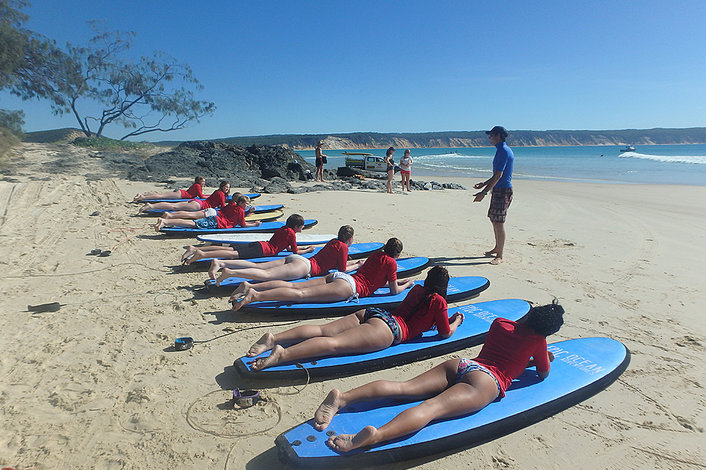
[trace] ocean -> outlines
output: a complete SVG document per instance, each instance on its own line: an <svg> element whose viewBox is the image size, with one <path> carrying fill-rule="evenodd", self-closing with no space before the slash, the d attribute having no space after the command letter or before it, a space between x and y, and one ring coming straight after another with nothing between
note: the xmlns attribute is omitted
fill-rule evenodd
<svg viewBox="0 0 706 470"><path fill-rule="evenodd" d="M640 145L632 152L620 153L621 146L513 147L509 141L515 157L513 178L524 179L611 183L700 185L706 187L706 144L687 145ZM488 147L473 148L410 149L413 160L412 178L455 177L487 178L491 172L494 148ZM335 171L336 167L345 165L344 150L323 149L328 158L326 169ZM365 152L384 157L385 149L354 149L349 152ZM314 150L296 152L310 162L314 163ZM404 151L401 147L395 153L395 162L399 161Z"/></svg>

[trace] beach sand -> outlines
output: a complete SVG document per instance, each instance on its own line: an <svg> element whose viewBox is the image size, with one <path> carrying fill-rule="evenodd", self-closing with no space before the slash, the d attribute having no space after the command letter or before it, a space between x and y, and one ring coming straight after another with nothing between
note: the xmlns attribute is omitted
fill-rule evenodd
<svg viewBox="0 0 706 470"><path fill-rule="evenodd" d="M331 388L347 389L378 378L407 379L450 357L474 356L481 347L369 374L294 386L246 383L236 375L231 363L267 330L285 329L290 321L249 318L247 314L230 314L226 298L195 296L193 288L204 283L205 272L174 272L187 239L163 237L151 229L152 218L135 217L138 206L129 202L136 192L157 188L151 184L126 181L101 172L89 151L27 143L13 161L22 163L21 170L0 182L0 268L3 272L0 324L3 351L0 355L0 465L24 469L105 469L280 468L273 442L276 435L309 418ZM629 369L609 388L578 405L527 428L485 444L445 456L390 465L385 468L633 468L686 469L706 466L705 426L706 271L702 265L706 257L706 187L600 184L515 180L515 199L508 215L505 263L492 267L482 255L494 243L486 214L488 201L472 204L472 190L419 191L408 194L359 191L263 195L256 204L283 203L286 216L296 212L320 222L311 232L335 233L340 225L353 224L358 242L384 241L393 235L404 241L404 256L425 256L448 267L452 275L482 275L492 284L474 302L513 297L546 304L556 296L567 310L565 327L549 341L601 335L623 341L633 354ZM250 386L262 389L266 402L246 410L232 410L230 400L232 388ZM183 352L172 351L174 339L183 335L209 341ZM26 306L56 301L63 306L55 313L29 313ZM94 248L113 251L107 258L87 255ZM475 181L453 180L470 188Z"/></svg>

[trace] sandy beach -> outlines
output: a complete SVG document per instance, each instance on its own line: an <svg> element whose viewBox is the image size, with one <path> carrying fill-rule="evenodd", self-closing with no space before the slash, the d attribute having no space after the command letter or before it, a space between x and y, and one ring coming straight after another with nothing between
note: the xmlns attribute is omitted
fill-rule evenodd
<svg viewBox="0 0 706 470"><path fill-rule="evenodd" d="M264 331L288 328L292 321L257 319L229 312L226 298L198 296L194 291L207 277L204 271L175 272L183 247L191 240L157 235L150 225L155 219L136 216L138 206L130 202L137 192L165 187L122 180L100 171L90 150L26 143L13 161L22 163L22 170L0 181L0 268L2 272L0 320L3 348L0 358L0 466L21 469L192 469L281 468L273 442L276 435L309 418L331 387L347 389L378 378L407 379L450 357L474 356L481 347L374 373L294 386L244 382L231 366ZM356 242L383 242L393 235L404 241L404 256L426 256L448 267L452 275L485 275L492 286L471 302L518 297L540 304L558 298L567 311L565 326L550 341L602 335L622 341L632 352L632 362L620 379L598 395L550 418L502 438L449 455L391 465L385 468L472 468L537 469L543 468L705 468L706 388L706 271L702 266L706 256L706 187L684 186L582 184L514 179L515 197L509 212L504 264L492 267L482 253L493 246L492 228L486 216L488 201L472 204L472 190L417 191L391 194L362 190L262 195L256 204L284 204L285 217L295 212L320 221L310 232L335 233L343 223L354 226ZM234 410L229 402L233 388L248 386L263 390L264 403L245 410ZM204 342L185 352L173 352L174 339L185 335ZM29 313L26 306L59 301L62 309L52 313ZM113 252L107 258L87 255L96 248ZM476 180L443 179L471 187ZM72 164L57 165L59 156Z"/></svg>

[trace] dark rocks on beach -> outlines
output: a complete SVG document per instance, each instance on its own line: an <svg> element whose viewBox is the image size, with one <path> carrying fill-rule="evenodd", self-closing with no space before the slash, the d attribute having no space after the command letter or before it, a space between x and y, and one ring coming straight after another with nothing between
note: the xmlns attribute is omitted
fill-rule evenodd
<svg viewBox="0 0 706 470"><path fill-rule="evenodd" d="M155 155L145 160L144 164L131 170L127 177L132 180L161 180L176 176L192 178L197 175L204 176L210 184L217 185L219 180L229 180L232 186L242 187L255 186L267 186L275 177L287 181L297 180L307 181L307 171L312 172L316 169L295 152L278 146L255 145L244 147L219 142L199 141L197 142L185 142L172 151Z"/></svg>
<svg viewBox="0 0 706 470"><path fill-rule="evenodd" d="M155 155L138 164L134 161L120 161L116 158L111 162L115 166L129 166L128 178L132 180L146 180L158 182L174 182L173 177L190 178L199 175L205 177L208 185L217 186L220 180L228 180L233 187L250 188L253 192L270 193L296 193L333 190L348 190L355 188L385 191L386 174L344 167L338 169L336 173L325 169L325 182L309 186L292 186L292 182L297 181L302 182L311 181L315 168L294 151L277 146L253 145L248 147L210 141L184 142L172 151ZM460 185L412 180L410 187L415 190L467 189Z"/></svg>

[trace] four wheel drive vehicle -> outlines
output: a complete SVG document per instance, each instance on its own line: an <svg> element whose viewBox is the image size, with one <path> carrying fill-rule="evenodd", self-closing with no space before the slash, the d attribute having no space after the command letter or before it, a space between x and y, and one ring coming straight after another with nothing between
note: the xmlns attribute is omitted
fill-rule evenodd
<svg viewBox="0 0 706 470"><path fill-rule="evenodd" d="M356 168L372 171L376 171L385 172L387 169L387 165L384 161L383 157L375 156L368 153L353 153L343 152L346 156L345 162L347 167Z"/></svg>

